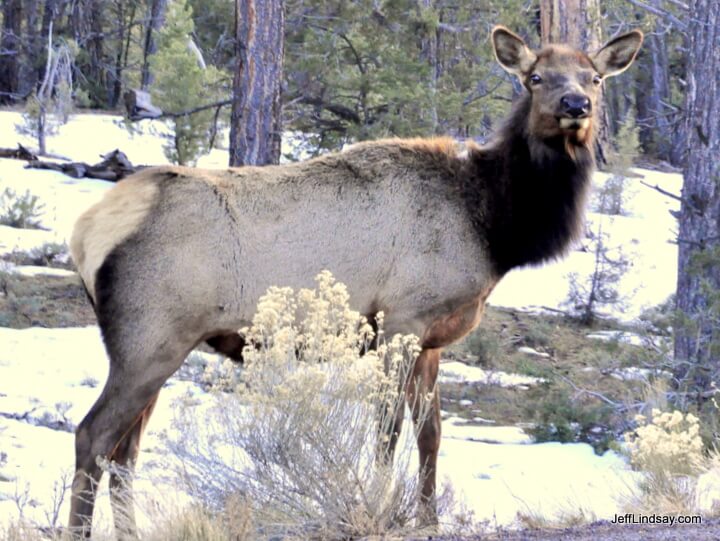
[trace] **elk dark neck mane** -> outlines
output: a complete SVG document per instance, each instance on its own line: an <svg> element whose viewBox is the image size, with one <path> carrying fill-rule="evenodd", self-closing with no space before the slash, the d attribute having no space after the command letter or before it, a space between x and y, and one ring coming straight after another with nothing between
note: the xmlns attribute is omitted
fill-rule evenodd
<svg viewBox="0 0 720 541"><path fill-rule="evenodd" d="M487 238L491 257L500 276L515 267L539 263L562 255L581 231L583 206L594 166L591 134L583 145L562 136L551 139L539 139L529 131L531 98L526 94L515 106L511 114L490 145L470 151L469 161L476 186L482 186L484 202L474 201L479 205L474 212L478 220L476 227L483 230ZM482 216L477 214L480 207Z"/></svg>

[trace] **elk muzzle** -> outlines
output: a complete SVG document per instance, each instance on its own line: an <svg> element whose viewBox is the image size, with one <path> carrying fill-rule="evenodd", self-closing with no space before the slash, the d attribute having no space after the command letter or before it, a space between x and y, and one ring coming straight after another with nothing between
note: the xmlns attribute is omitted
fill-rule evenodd
<svg viewBox="0 0 720 541"><path fill-rule="evenodd" d="M588 116L592 109L591 102L589 98L583 95L577 94L570 94L562 97L560 101L561 103L563 113L571 118L583 118Z"/></svg>
<svg viewBox="0 0 720 541"><path fill-rule="evenodd" d="M589 117L592 111L592 104L589 98L581 94L569 94L564 96L560 100L561 109L560 107L561 116L559 119L560 126L564 129L574 130L586 128L589 123Z"/></svg>

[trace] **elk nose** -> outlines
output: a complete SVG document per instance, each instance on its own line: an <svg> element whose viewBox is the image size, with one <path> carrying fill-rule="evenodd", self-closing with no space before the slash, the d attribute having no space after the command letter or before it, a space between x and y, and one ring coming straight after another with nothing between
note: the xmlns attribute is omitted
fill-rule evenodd
<svg viewBox="0 0 720 541"><path fill-rule="evenodd" d="M563 108L563 112L571 117L576 118L587 116L591 110L591 101L585 96L577 94L568 94L570 95L563 96L560 101Z"/></svg>

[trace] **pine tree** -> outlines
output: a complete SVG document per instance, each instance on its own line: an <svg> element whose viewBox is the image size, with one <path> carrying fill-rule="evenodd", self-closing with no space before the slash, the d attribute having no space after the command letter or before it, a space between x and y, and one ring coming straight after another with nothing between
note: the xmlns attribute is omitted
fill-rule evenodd
<svg viewBox="0 0 720 541"><path fill-rule="evenodd" d="M345 142L393 136L426 136L435 133L449 134L462 138L488 135L494 122L506 114L510 104L506 97L513 82L495 63L487 40L491 26L487 12L498 13L492 21L501 21L539 45L539 39L533 39L533 23L520 0L489 0L480 10L475 2L439 0L407 0L387 1L359 0L355 2L304 0L288 2L286 54L285 126L312 135L310 143L318 149L340 147Z"/></svg>
<svg viewBox="0 0 720 541"><path fill-rule="evenodd" d="M192 46L191 38L194 28L191 9L185 0L175 0L168 4L165 24L158 34L158 51L151 58L151 69L155 79L151 90L155 104L165 111L176 112L187 111L199 106L215 101L218 95L217 91L221 74L212 66L204 67L198 56L197 49ZM179 164L193 164L200 155L208 150L213 113L211 109L172 118L174 133L171 141L164 149L169 160Z"/></svg>
<svg viewBox="0 0 720 541"><path fill-rule="evenodd" d="M714 386L720 376L720 248L720 163L717 158L720 151L720 25L720 15L715 0L692 0L689 11L694 15L688 19L689 59L686 78L688 87L685 108L685 133L688 140L688 154L684 171L681 210L679 218L677 308L681 315L675 325L674 353L677 364L675 375L680 390L688 392L688 402L694 398L699 409L705 407L716 417L717 413L706 400L716 392Z"/></svg>

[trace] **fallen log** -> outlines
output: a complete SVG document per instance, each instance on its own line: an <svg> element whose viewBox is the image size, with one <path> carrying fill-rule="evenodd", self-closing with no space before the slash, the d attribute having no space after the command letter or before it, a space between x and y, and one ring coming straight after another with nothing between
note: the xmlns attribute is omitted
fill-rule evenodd
<svg viewBox="0 0 720 541"><path fill-rule="evenodd" d="M61 163L44 161L36 159L29 161L25 168L52 170L57 171L75 178L93 178L116 182L129 175L148 166L133 166L125 154L117 149L103 156L103 160L96 164L92 165L82 162Z"/></svg>
<svg viewBox="0 0 720 541"><path fill-rule="evenodd" d="M18 144L18 147L14 149L10 148L0 148L0 158L6 158L24 160L28 161L37 160L37 156L27 149L27 148L20 144Z"/></svg>

